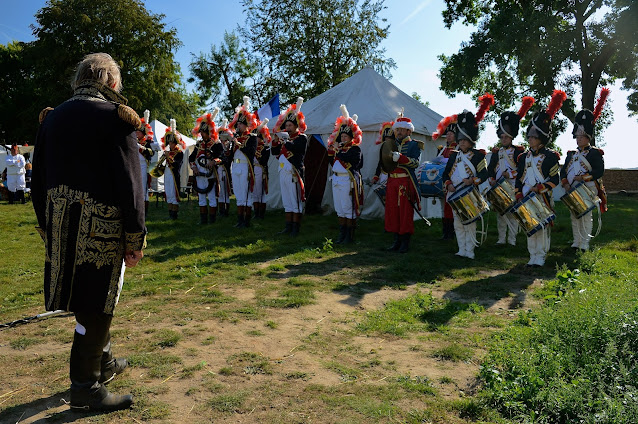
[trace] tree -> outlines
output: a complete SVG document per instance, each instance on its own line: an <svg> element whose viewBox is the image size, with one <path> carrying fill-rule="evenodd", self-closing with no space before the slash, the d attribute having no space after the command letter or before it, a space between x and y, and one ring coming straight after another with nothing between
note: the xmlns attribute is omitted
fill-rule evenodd
<svg viewBox="0 0 638 424"><path fill-rule="evenodd" d="M389 26L382 26L385 21L378 16L385 7L382 0L274 0L242 0L246 21L245 25L239 25L238 31L248 44L259 65L259 85L255 88L263 94L262 103L277 92L292 102L299 96L311 98L335 86L366 66L370 66L385 76L396 66L393 60L385 57L385 49L380 47L380 43L387 37Z"/></svg>
<svg viewBox="0 0 638 424"><path fill-rule="evenodd" d="M233 32L225 32L223 42L219 47L211 46L210 54L201 53L190 63L190 69L193 76L187 80L191 83L196 82L202 106L208 106L215 102L226 117L230 119L234 113L234 108L241 103L244 95L250 94L252 87L247 86L247 81L254 78L257 73L256 63L250 60L250 56L242 46L239 37Z"/></svg>
<svg viewBox="0 0 638 424"><path fill-rule="evenodd" d="M478 24L478 28L456 54L438 57L444 62L440 72L442 90L449 95L459 92L478 95L488 91L494 94L502 110L517 104L524 94L532 94L538 99L548 99L554 88L563 88L570 98L563 106L561 112L572 121L577 111L583 108L593 110L600 87L622 77L624 89L633 90L628 105L633 114L638 113L638 49L636 41L638 37L638 3L631 0L515 0L446 0L447 8L443 14L447 28L460 19L464 24ZM571 99L579 91L582 96L580 107ZM547 103L539 102L535 107L545 107Z"/></svg>
<svg viewBox="0 0 638 424"><path fill-rule="evenodd" d="M29 99L30 103L23 111L10 111L0 117L2 127L11 127L16 136L31 139L37 131L37 117L40 110L47 106L55 106L68 98L71 92L70 83L76 64L87 54L95 52L107 52L120 64L122 72L123 88L122 94L128 98L128 104L140 113L145 109L150 109L152 118L166 121L171 117L176 119L181 130L187 131L197 112L193 98L182 94L181 73L173 58L174 51L181 45L175 29L169 28L163 23L164 15L156 15L149 12L140 0L113 0L96 2L91 0L51 0L35 14L37 24L31 27L37 40L29 43L20 43L20 51L8 46L2 50L0 79L11 72L6 69L4 59L10 59L19 67L19 72L27 77L17 86L8 104L18 101L22 97ZM10 49L14 49L13 56L3 54Z"/></svg>

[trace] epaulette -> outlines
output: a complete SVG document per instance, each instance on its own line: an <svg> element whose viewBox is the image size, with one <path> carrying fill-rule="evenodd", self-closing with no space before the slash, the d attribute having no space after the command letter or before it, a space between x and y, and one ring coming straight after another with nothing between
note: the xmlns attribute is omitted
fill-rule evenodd
<svg viewBox="0 0 638 424"><path fill-rule="evenodd" d="M552 151L556 156L559 160L560 158L560 153L557 151Z"/></svg>
<svg viewBox="0 0 638 424"><path fill-rule="evenodd" d="M135 111L135 110L128 106L119 103L118 108L118 116L124 121L135 127L136 129L141 127L141 120L139 116Z"/></svg>
<svg viewBox="0 0 638 424"><path fill-rule="evenodd" d="M604 151L602 149L598 148L595 148L601 153L599 154L604 155Z"/></svg>
<svg viewBox="0 0 638 424"><path fill-rule="evenodd" d="M525 150L524 152L520 153L517 158L517 161L520 161L521 157L526 155L526 154Z"/></svg>
<svg viewBox="0 0 638 424"><path fill-rule="evenodd" d="M499 152L500 149L497 147L493 147L492 149L492 153L496 153L495 154Z"/></svg>
<svg viewBox="0 0 638 424"><path fill-rule="evenodd" d="M418 140L413 139L417 144L420 150L424 150L425 146L425 145L424 141Z"/></svg>
<svg viewBox="0 0 638 424"><path fill-rule="evenodd" d="M483 149L477 149L478 151L484 155L486 155L486 151Z"/></svg>
<svg viewBox="0 0 638 424"><path fill-rule="evenodd" d="M50 111L55 110L51 107L47 107L41 111L39 115L39 123L41 124L45 119L47 115Z"/></svg>

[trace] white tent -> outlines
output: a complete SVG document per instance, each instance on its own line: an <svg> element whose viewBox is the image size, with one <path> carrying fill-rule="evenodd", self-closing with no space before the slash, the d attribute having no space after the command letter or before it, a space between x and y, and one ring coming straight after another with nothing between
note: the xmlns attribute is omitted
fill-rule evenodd
<svg viewBox="0 0 638 424"><path fill-rule="evenodd" d="M159 159L160 153L161 139L166 132L167 126L158 120L153 120L150 124L154 134L153 137L153 148L156 152L152 158L149 170L154 167ZM180 180L182 188L186 187L188 181L190 170L188 163L188 157L194 148L196 141L182 134L182 140L186 143L186 148L180 172ZM151 186L155 191L164 192L164 177L162 176L157 179L153 178Z"/></svg>
<svg viewBox="0 0 638 424"><path fill-rule="evenodd" d="M375 144L381 123L396 120L397 113L404 107L404 115L412 120L415 127L412 137L425 142L425 147L421 154L421 162L433 159L436 155L436 144L430 136L443 117L399 89L371 68L365 68L353 76L323 93L303 103L301 110L305 116L308 135L319 135L325 143L333 129L335 121L340 114L340 105L345 103L351 116L358 115L358 123L363 132L363 137L361 146L364 158L362 176L364 180L370 180L374 175L377 165L380 146ZM366 185L364 189L365 200L362 214L362 218L379 218L384 216L384 210L380 201L373 191L373 187ZM276 163L271 159L269 170L271 193L268 200L269 207L281 207ZM422 199L422 215L430 217L440 217L442 209L438 200L433 204L432 199ZM332 210L332 189L329 180L325 186L322 208ZM305 186L310 187L312 183L307 176ZM314 159L306 156L306 164ZM273 117L272 124L277 120Z"/></svg>

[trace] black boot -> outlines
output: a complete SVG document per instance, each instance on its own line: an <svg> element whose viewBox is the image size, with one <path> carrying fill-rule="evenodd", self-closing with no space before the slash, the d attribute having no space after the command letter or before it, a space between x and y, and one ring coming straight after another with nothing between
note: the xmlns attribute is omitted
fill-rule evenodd
<svg viewBox="0 0 638 424"><path fill-rule="evenodd" d="M102 384L107 384L112 381L115 376L121 374L128 366L128 362L126 358L112 358L110 361L102 365L101 376L98 382Z"/></svg>
<svg viewBox="0 0 638 424"><path fill-rule="evenodd" d="M278 232L278 234L289 234L292 230L292 222L286 220L285 227L282 231Z"/></svg>
<svg viewBox="0 0 638 424"><path fill-rule="evenodd" d="M388 248L385 250L392 251L398 251L401 245L401 241L398 233L394 233L394 240L392 245Z"/></svg>
<svg viewBox="0 0 638 424"><path fill-rule="evenodd" d="M208 214L209 212L209 222L211 223L215 223L216 221L217 211L217 207L209 207Z"/></svg>
<svg viewBox="0 0 638 424"><path fill-rule="evenodd" d="M21 204L25 204L26 200L25 199L24 190L18 190L17 193L18 200L19 200Z"/></svg>
<svg viewBox="0 0 638 424"><path fill-rule="evenodd" d="M290 234L291 237L297 237L299 233L300 227L300 222L292 222L292 224Z"/></svg>
<svg viewBox="0 0 638 424"><path fill-rule="evenodd" d="M236 228L243 228L245 227L245 223L244 216L242 215L238 215L238 219L237 223L233 226Z"/></svg>
<svg viewBox="0 0 638 424"><path fill-rule="evenodd" d="M71 399L70 404L71 410L78 411L113 411L131 408L133 403L133 399L131 395L117 395L110 393L104 385L97 383L93 387L87 388L77 388L71 387Z"/></svg>
<svg viewBox="0 0 638 424"><path fill-rule="evenodd" d="M400 253L406 253L409 249L409 243L411 235L412 234L407 233L399 236L401 240L401 244L399 250Z"/></svg>
<svg viewBox="0 0 638 424"><path fill-rule="evenodd" d="M335 242L337 244L345 243L344 242L346 235L347 227L344 225L340 225L339 230L340 228L340 231L339 236Z"/></svg>
<svg viewBox="0 0 638 424"><path fill-rule="evenodd" d="M244 226L246 227L250 227L250 222L252 215L252 211L250 207L245 207L244 214Z"/></svg>
<svg viewBox="0 0 638 424"><path fill-rule="evenodd" d="M348 244L353 242L353 233L354 227L351 227L347 226L345 230L345 237L343 242L344 244Z"/></svg>

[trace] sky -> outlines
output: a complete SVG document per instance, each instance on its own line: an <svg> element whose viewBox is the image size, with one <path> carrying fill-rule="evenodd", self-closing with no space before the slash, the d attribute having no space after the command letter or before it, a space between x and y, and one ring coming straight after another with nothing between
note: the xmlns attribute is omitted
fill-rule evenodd
<svg viewBox="0 0 638 424"><path fill-rule="evenodd" d="M398 68L391 71L392 75L391 82L407 94L417 93L440 115L446 116L461 112L465 109L476 112L475 99L462 93L451 99L439 89L440 81L437 75L442 64L436 57L441 54L451 55L458 51L462 42L469 39L474 28L456 24L449 30L444 27L441 13L444 9L444 0L385 0L387 8L380 15L390 26L390 34L382 44L386 51L386 56L395 59ZM178 31L178 36L183 44L174 57L180 64L185 77L189 76L189 65L194 55L210 51L211 45L219 45L223 39L224 31L233 31L242 20L242 10L239 0L145 0L146 6L152 13L165 14L164 22ZM606 168L638 168L638 155L628 154L628 148L633 147L638 143L638 122L636 117L629 117L626 106L627 92L620 90L620 83L610 87L611 95L605 107L614 111L614 122L603 132ZM29 26L35 23L34 14L46 4L46 0L2 0L2 13L0 17L0 44L6 44L14 40L31 42L34 38ZM495 144L497 140L494 124L487 124L485 130L481 132L477 147L486 148ZM557 143L564 153L577 145L571 135L571 125L569 131L558 138ZM514 142L522 143L524 128ZM536 99L546 104L548 99ZM515 105L511 110L518 110L519 105ZM580 97L575 102L580 105Z"/></svg>

